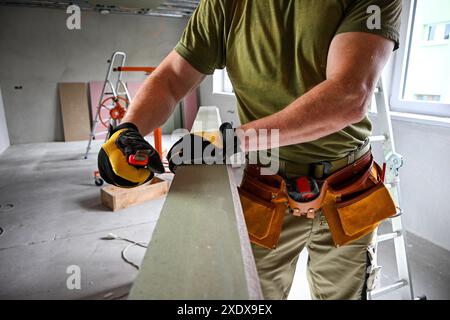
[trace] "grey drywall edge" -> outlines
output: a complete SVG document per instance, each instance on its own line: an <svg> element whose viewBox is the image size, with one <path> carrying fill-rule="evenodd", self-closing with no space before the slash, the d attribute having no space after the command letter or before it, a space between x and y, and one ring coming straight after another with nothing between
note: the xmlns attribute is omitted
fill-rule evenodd
<svg viewBox="0 0 450 320"><path fill-rule="evenodd" d="M10 145L10 141L9 136L6 119L4 108L4 105L2 95L1 86L0 89L0 154L4 152Z"/></svg>
<svg viewBox="0 0 450 320"><path fill-rule="evenodd" d="M178 168L162 210L138 276L132 288L129 299L262 299L262 293L239 197L231 168L223 165L182 166ZM217 107L200 107L191 132L217 132L221 121Z"/></svg>

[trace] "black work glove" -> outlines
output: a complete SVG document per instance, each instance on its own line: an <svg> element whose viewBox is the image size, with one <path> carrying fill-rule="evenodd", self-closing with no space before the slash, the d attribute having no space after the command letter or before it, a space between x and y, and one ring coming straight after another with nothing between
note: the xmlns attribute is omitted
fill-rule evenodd
<svg viewBox="0 0 450 320"><path fill-rule="evenodd" d="M219 147L211 142L196 134L189 134L184 136L174 144L167 154L167 159L169 163L169 167L170 171L175 172L177 166L191 164L224 164L233 155L240 152L240 143L235 131L230 123L223 123L219 129L221 136L222 147Z"/></svg>
<svg viewBox="0 0 450 320"><path fill-rule="evenodd" d="M240 141L231 123L226 122L221 125L219 129L221 133L222 137L222 142L223 146L222 150L222 158L227 161L232 155L242 152L240 145Z"/></svg>
<svg viewBox="0 0 450 320"><path fill-rule="evenodd" d="M165 170L158 153L144 138L139 132L136 126L131 123L123 123L113 129L110 125L107 141L103 145L98 154L98 166L101 177L108 183L121 187L133 187L141 185L153 178L154 172L163 174ZM130 156L134 156L137 152L145 156L145 160L138 164L130 164Z"/></svg>

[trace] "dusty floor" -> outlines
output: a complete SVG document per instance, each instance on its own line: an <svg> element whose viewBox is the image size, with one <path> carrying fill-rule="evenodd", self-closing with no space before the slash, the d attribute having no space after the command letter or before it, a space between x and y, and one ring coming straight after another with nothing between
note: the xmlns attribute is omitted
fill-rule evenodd
<svg viewBox="0 0 450 320"><path fill-rule="evenodd" d="M121 250L127 246L126 242L115 240L106 241L99 239L111 232L119 236L142 242L148 242L157 221L164 199L157 200L116 212L112 212L102 206L99 197L100 189L94 185L92 174L96 167L96 154L99 144L95 145L88 160L82 159L86 142L69 143L49 143L12 146L0 156L0 227L4 230L0 237L0 299L74 299L87 298L110 299L125 297L138 271L121 259ZM450 252L408 233L408 250L416 295L426 294L429 299L450 299ZM379 259L383 267L382 282L387 283L395 280L393 246L382 244L379 251ZM305 276L306 253L302 253L290 299L309 299ZM70 266L79 266L81 278L81 289L68 290L67 281L70 275L66 272ZM139 264L145 252L143 248L135 247L127 252L130 259ZM6 204L14 204L11 210ZM385 298L396 298L395 294ZM166 145L170 141L165 137Z"/></svg>

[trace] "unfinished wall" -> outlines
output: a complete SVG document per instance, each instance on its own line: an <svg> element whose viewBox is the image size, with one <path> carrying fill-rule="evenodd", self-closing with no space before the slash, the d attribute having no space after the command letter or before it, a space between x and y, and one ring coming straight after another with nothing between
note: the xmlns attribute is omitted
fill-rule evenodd
<svg viewBox="0 0 450 320"><path fill-rule="evenodd" d="M1 87L0 89L0 154L6 150L9 147L10 143L7 125L5 116L3 100L2 96Z"/></svg>
<svg viewBox="0 0 450 320"><path fill-rule="evenodd" d="M395 120L393 124L397 150L405 159L405 164L401 171L401 181L403 201L404 217L406 227L414 233L443 247L450 251L450 234L447 229L450 222L450 185L449 181L450 175L450 128Z"/></svg>
<svg viewBox="0 0 450 320"><path fill-rule="evenodd" d="M57 89L57 82L86 82L96 80L104 80L107 66L106 62L113 52L119 50L128 53L128 65L139 65L156 66L171 51L176 44L188 19L149 17L126 15L103 15L82 11L81 20L81 30L67 30L66 25L66 11L46 9L12 8L1 7L0 12L0 84L2 88L6 114L12 144L34 142L59 141L63 139L62 124ZM126 75L131 80L144 80L144 74L138 73L134 77Z"/></svg>

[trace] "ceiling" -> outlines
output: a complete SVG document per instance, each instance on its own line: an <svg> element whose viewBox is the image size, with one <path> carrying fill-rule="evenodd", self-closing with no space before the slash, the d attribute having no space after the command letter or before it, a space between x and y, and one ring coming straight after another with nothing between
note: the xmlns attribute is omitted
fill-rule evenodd
<svg viewBox="0 0 450 320"><path fill-rule="evenodd" d="M200 0L73 0L69 1L59 0L19 0L11 1L7 0L0 2L0 6L7 6L28 7L43 8L66 9L69 5L74 4L78 5L83 11L94 11L103 14L131 14L148 16L185 17L190 16L197 6Z"/></svg>

